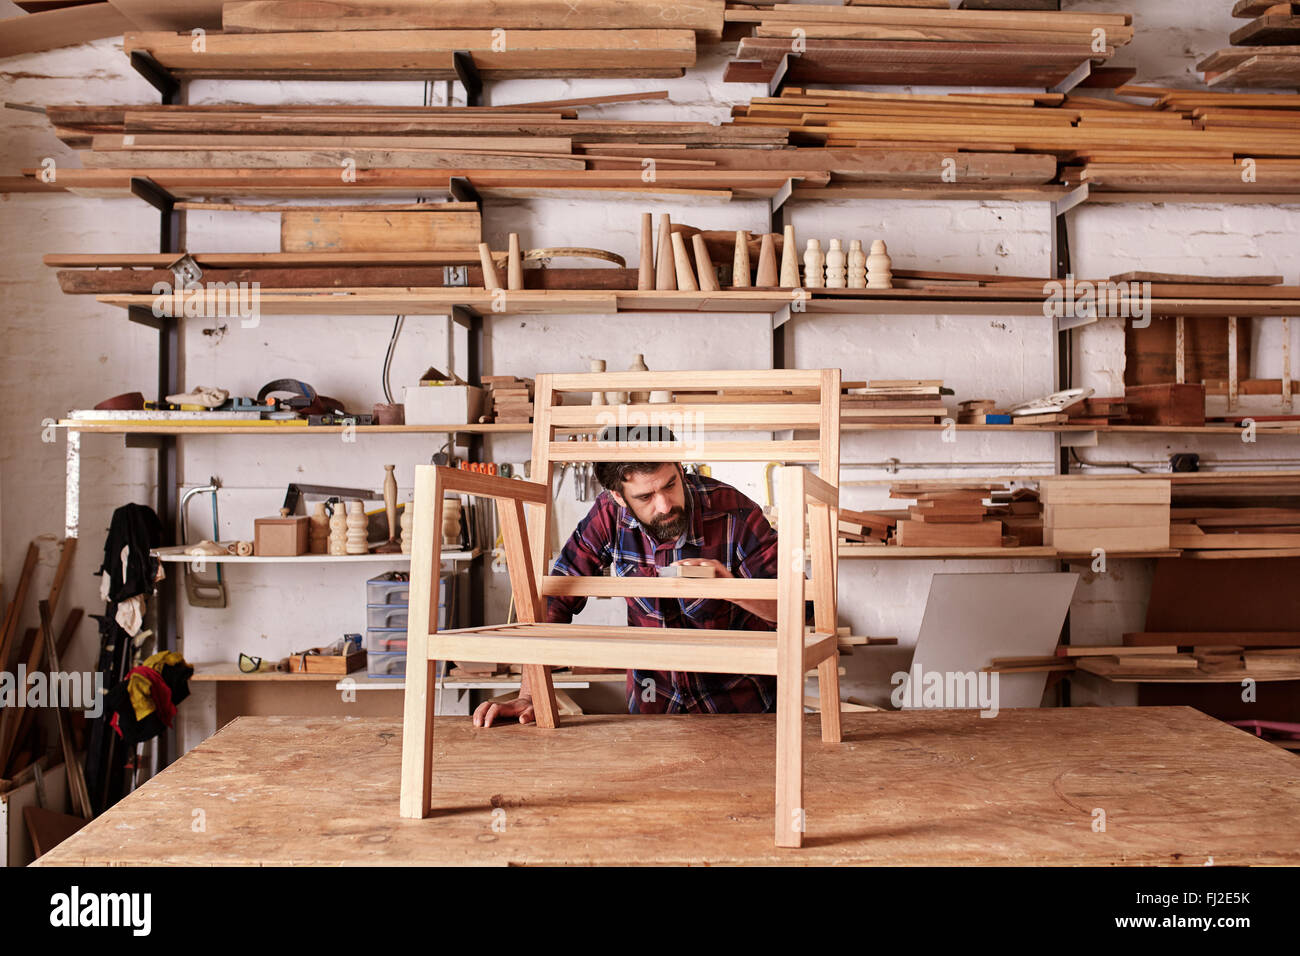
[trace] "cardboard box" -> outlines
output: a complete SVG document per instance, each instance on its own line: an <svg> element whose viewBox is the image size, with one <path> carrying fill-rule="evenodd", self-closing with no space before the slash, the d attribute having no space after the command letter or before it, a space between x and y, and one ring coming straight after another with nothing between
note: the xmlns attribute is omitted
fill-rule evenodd
<svg viewBox="0 0 1300 956"><path fill-rule="evenodd" d="M254 555L260 557L271 557L296 556L309 553L309 516L279 516L275 517L254 519Z"/></svg>
<svg viewBox="0 0 1300 956"><path fill-rule="evenodd" d="M431 386L407 386L404 390L405 420L408 425L475 424L482 413L485 389L473 386L457 385L435 385Z"/></svg>

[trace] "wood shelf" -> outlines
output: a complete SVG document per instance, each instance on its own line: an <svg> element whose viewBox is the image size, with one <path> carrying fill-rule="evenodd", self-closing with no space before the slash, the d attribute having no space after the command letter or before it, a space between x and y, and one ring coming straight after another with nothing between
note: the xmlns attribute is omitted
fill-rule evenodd
<svg viewBox="0 0 1300 956"><path fill-rule="evenodd" d="M165 563L180 563L185 564L196 562L219 564L314 564L373 563L410 563L410 554L381 554L347 555L337 556L314 554L293 556L189 555L183 545L150 550L150 554ZM443 552L440 560L447 561L471 560L483 552L478 549L466 551Z"/></svg>
<svg viewBox="0 0 1300 956"><path fill-rule="evenodd" d="M305 437L319 437L339 434L345 430L345 426L310 426L298 424L237 425L221 424L132 424L128 422L91 422L64 418L57 423L68 431L89 434L138 435L146 434L188 436L243 435ZM958 424L953 427L962 432L988 432L1018 434L1086 433L1093 432L1112 434L1179 434L1209 436L1239 437L1242 430L1235 425L1172 426L1120 425L1095 426L1063 424L1045 425ZM532 434L531 424L449 424L425 426L357 426L354 430L357 435L404 434L414 435L459 433L478 434ZM941 424L846 423L841 426L843 432L941 431L949 426ZM1300 422L1294 423L1259 423L1256 427L1256 436L1300 436ZM582 434L584 429L556 429L560 433ZM736 427L716 430L741 430ZM757 430L770 430L770 425Z"/></svg>
<svg viewBox="0 0 1300 956"><path fill-rule="evenodd" d="M1135 667L1124 667L1102 659L1084 657L1075 659L1076 671L1090 674L1109 681L1119 683L1185 683L1189 684L1222 683L1238 684L1248 678L1257 682L1300 681L1300 669L1287 673L1268 672L1260 673L1246 669L1209 674L1196 671L1190 674L1188 668L1140 671Z"/></svg>
<svg viewBox="0 0 1300 956"><path fill-rule="evenodd" d="M923 560L978 559L1016 560L1021 559L1047 560L1091 561L1093 555L1062 551L1049 546L1030 546L1001 548L907 547L888 545L840 545L839 555L842 559L897 560L919 559ZM1129 552L1108 551L1105 556L1110 559L1178 557L1182 552L1172 549L1159 551Z"/></svg>
<svg viewBox="0 0 1300 956"><path fill-rule="evenodd" d="M404 681L400 679L369 678L365 668L359 668L346 675L313 673L294 674L275 671L262 671L254 673L243 673L234 662L208 662L196 664L192 681L207 682L315 682L337 685L345 677L357 681L367 681L357 689L404 689ZM554 680L556 688L582 689L592 683L625 681L626 673L557 673ZM440 682L445 688L466 689L482 689L519 687L520 679L516 676L512 678L443 677Z"/></svg>
<svg viewBox="0 0 1300 956"><path fill-rule="evenodd" d="M380 315L399 314L446 315L455 307L469 308L486 315L609 315L625 312L691 312L797 314L915 315L1045 316L1042 289L1005 289L993 287L959 289L805 290L808 298L797 302L793 289L725 290L716 292L588 290L542 290L492 291L485 289L410 288L286 289L260 293L254 306L261 315ZM1300 298L1151 298L1151 316L1290 316L1300 314ZM97 301L112 307L154 309L159 297L149 294L109 294L96 296ZM220 306L211 317L218 317L228 306ZM183 313L188 303L174 303Z"/></svg>

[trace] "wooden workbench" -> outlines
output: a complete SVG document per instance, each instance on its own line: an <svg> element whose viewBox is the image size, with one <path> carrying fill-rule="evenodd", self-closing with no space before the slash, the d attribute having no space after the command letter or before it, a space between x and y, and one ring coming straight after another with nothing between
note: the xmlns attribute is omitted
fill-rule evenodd
<svg viewBox="0 0 1300 956"><path fill-rule="evenodd" d="M954 710L845 714L843 745L821 744L815 717L805 721L807 831L803 850L779 850L772 845L774 728L772 716L588 716L569 719L554 732L512 724L476 730L467 718L439 718L436 730L434 815L422 821L398 818L401 722L382 718L239 718L43 858L39 864L638 864L859 863L882 864L1300 864L1300 759L1187 707L1009 710L992 719ZM1093 808L1106 811L1106 832L1093 832ZM195 810L202 810L203 832L194 832Z"/></svg>

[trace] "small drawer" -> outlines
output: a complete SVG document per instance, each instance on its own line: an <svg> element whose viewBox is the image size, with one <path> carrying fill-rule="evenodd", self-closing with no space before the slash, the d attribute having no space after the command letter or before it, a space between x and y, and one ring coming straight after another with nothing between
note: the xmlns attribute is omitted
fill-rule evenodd
<svg viewBox="0 0 1300 956"><path fill-rule="evenodd" d="M406 629L408 621L409 609L406 605L390 604L381 604L377 605L368 605L366 611L366 628L371 629Z"/></svg>
<svg viewBox="0 0 1300 956"><path fill-rule="evenodd" d="M401 679L405 677L406 653L368 653L367 657L368 665L368 676L374 678L384 678Z"/></svg>
<svg viewBox="0 0 1300 956"><path fill-rule="evenodd" d="M390 653L399 652L405 655L407 648L407 632L405 628L395 629L368 628L366 632L365 639L365 649L371 653Z"/></svg>
<svg viewBox="0 0 1300 956"><path fill-rule="evenodd" d="M394 571L378 577L370 579L366 582L367 594L367 605L409 605L410 580L393 580Z"/></svg>

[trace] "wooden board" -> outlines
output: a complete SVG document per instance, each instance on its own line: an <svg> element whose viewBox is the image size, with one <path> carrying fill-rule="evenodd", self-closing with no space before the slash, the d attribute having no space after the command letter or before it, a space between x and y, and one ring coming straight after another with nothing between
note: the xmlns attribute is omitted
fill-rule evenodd
<svg viewBox="0 0 1300 956"><path fill-rule="evenodd" d="M422 821L398 818L401 720L329 718L241 718L217 733L38 861L38 865L170 865L671 864L1074 865L1196 865L1300 865L1300 764L1281 750L1187 708L1006 709L991 721L967 711L843 714L843 743L822 745L815 721L804 721L806 844L793 852L771 846L774 716L720 715L704 718L608 715L575 717L553 731L511 724L476 731L468 718L439 717L434 744L433 816ZM208 794L225 821L197 841L189 830L196 794ZM1107 807L1108 832L1095 834L1090 825L1093 806ZM494 806L506 809L505 833L490 834Z"/></svg>
<svg viewBox="0 0 1300 956"><path fill-rule="evenodd" d="M48 852L84 827L88 821L79 817L48 810L35 806L25 806L23 810L23 818L38 858Z"/></svg>
<svg viewBox="0 0 1300 956"><path fill-rule="evenodd" d="M462 252L476 249L481 241L481 214L476 211L439 212L433 204L429 212L356 212L341 210L332 212L310 211L302 213L281 212L281 251L290 253L383 251L390 252Z"/></svg>
<svg viewBox="0 0 1300 956"><path fill-rule="evenodd" d="M453 51L470 51L480 72L504 78L535 76L542 72L563 76L659 76L695 65L695 35L687 30L580 31L576 30L512 30L507 49L501 52L491 30L391 30L355 32L207 35L204 51L194 51L190 35L127 32L124 37L125 51L148 50L164 66L185 77L237 77L283 73L299 77L368 76L454 78Z"/></svg>
<svg viewBox="0 0 1300 956"><path fill-rule="evenodd" d="M1250 46L1296 44L1300 41L1300 16L1284 15L1270 15L1259 17L1248 24L1234 31L1229 37L1231 44Z"/></svg>
<svg viewBox="0 0 1300 956"><path fill-rule="evenodd" d="M1221 632L1294 630L1300 618L1300 590L1294 586L1300 575L1300 558L1262 558L1209 562L1170 560L1157 561L1144 629L1154 632ZM1239 634L1232 633L1232 639L1222 643L1244 644ZM1196 640L1198 644L1219 643L1211 640Z"/></svg>
<svg viewBox="0 0 1300 956"><path fill-rule="evenodd" d="M296 0L234 0L223 5L222 24L225 33L310 31L491 29L524 30L532 29L611 30L668 28L694 30L702 39L719 40L722 32L724 0L676 0L668 5L659 0L582 0L581 4L564 0L490 0L471 3L432 3L415 0L332 0L328 3Z"/></svg>
<svg viewBox="0 0 1300 956"><path fill-rule="evenodd" d="M1126 361L1124 376L1126 386L1176 382L1177 322L1172 318L1154 317L1148 328L1136 329L1128 322L1125 327L1125 347ZM1228 350L1227 320L1223 318L1201 317L1187 317L1184 321L1184 381L1191 383L1228 378ZM1249 368L1251 335L1249 318L1238 318L1237 365L1240 370Z"/></svg>
<svg viewBox="0 0 1300 956"><path fill-rule="evenodd" d="M122 34L132 28L132 24L108 2L102 2L23 15L6 19L0 32L0 58L64 47Z"/></svg>
<svg viewBox="0 0 1300 956"><path fill-rule="evenodd" d="M188 33L196 28L212 31L221 29L221 19L223 0L110 0L113 6L129 20L137 30L161 30Z"/></svg>

